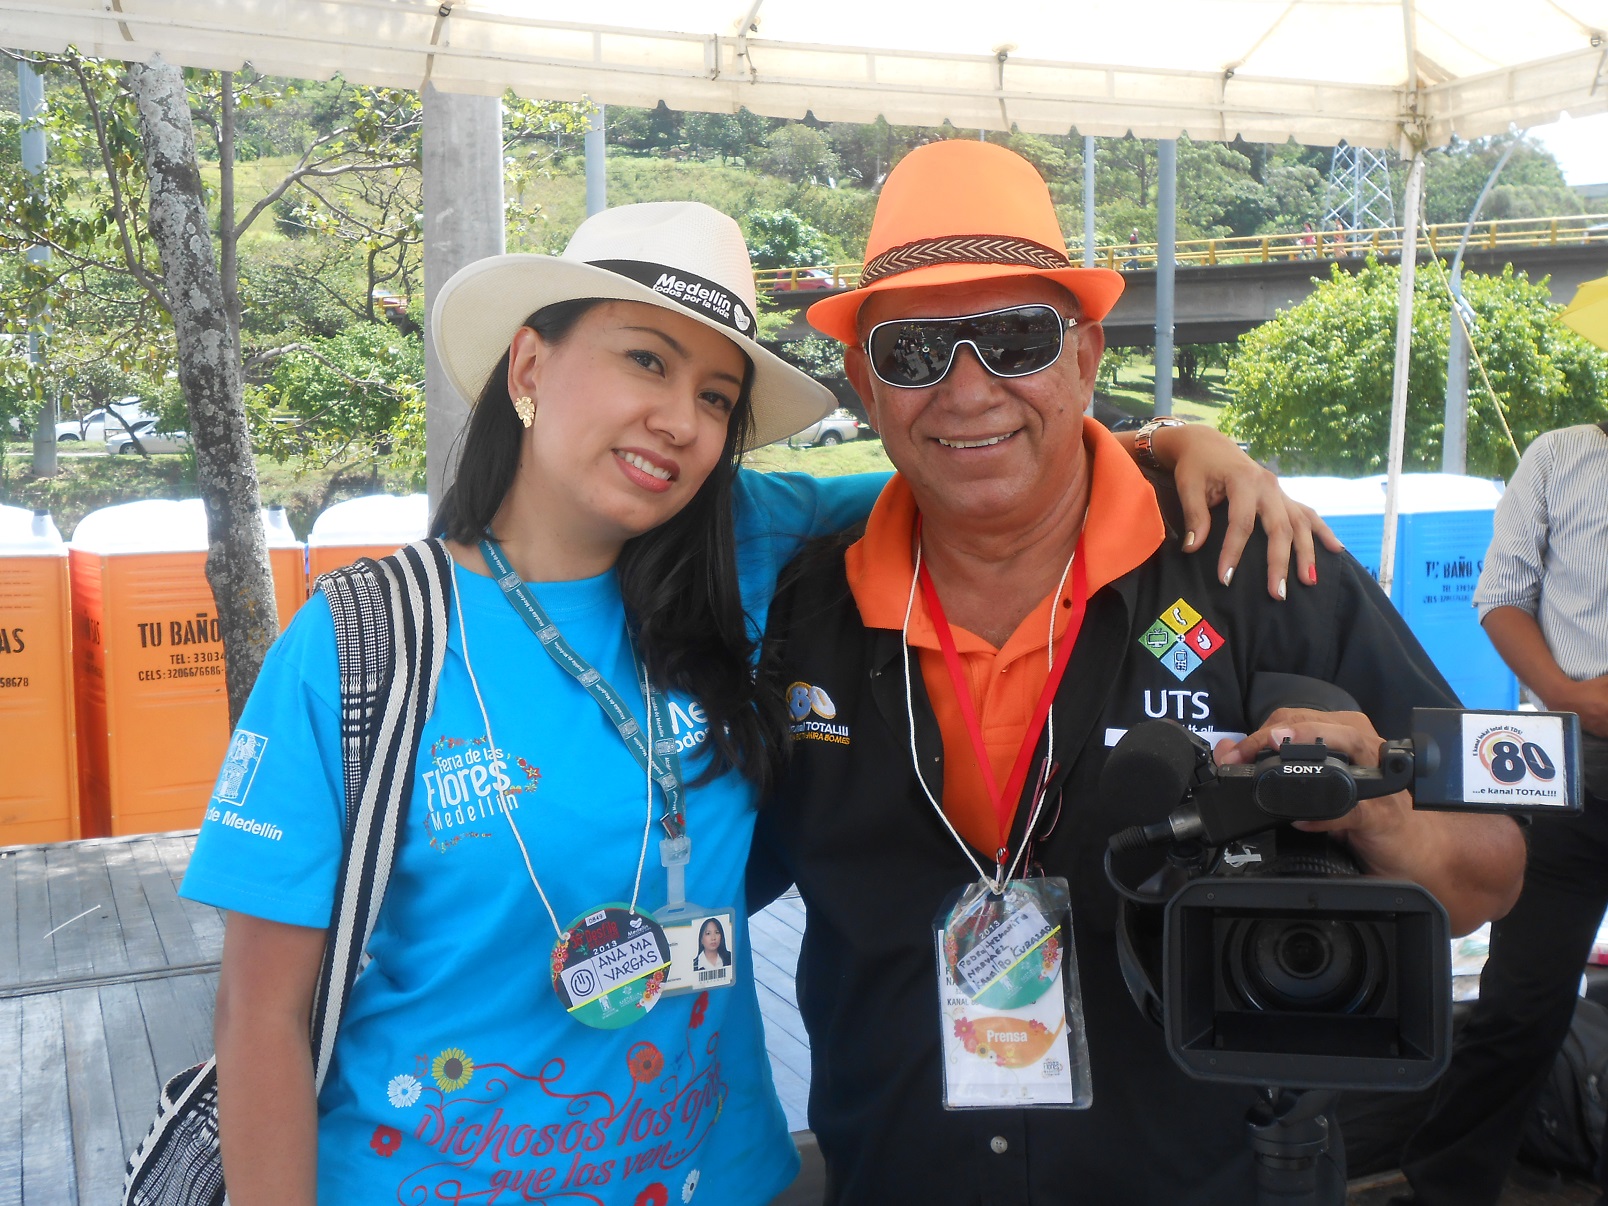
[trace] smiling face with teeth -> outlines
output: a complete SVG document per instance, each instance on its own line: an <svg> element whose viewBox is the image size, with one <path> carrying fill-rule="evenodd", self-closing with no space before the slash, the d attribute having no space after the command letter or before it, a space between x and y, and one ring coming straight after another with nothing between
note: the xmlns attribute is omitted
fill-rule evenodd
<svg viewBox="0 0 1608 1206"><path fill-rule="evenodd" d="M980 523L1006 530L1029 530L1068 499L1078 497L1088 478L1081 427L1105 341L1099 324L1080 322L1067 333L1061 357L1046 369L1025 377L999 378L987 372L969 345L959 348L949 373L926 389L889 386L871 372L863 347L845 349L845 365L892 462L910 486L929 523ZM892 319L967 315L1032 303L1050 304L1070 318L1077 314L1075 299L1057 284L1041 277L1027 275L929 288L889 289L869 296L859 314L861 336L877 323Z"/></svg>
<svg viewBox="0 0 1608 1206"><path fill-rule="evenodd" d="M748 365L739 347L711 327L658 306L616 300L594 306L557 342L546 341L532 329L522 327L512 343L508 377L510 397L529 396L535 403L534 421L522 434L521 455L514 482L492 525L524 575L523 561L540 569L532 578L550 580L591 576L612 566L625 542L663 523L687 505L725 454L729 419L738 402Z"/></svg>

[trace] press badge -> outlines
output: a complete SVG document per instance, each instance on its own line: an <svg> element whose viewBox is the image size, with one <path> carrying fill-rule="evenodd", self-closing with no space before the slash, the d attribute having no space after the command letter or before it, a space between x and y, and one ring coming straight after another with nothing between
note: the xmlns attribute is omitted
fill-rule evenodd
<svg viewBox="0 0 1608 1206"><path fill-rule="evenodd" d="M669 962L661 992L665 997L733 986L735 982L736 934L734 910L699 911L693 906L694 911L683 917L668 919L662 910L655 916L662 926L670 947Z"/></svg>
<svg viewBox="0 0 1608 1206"><path fill-rule="evenodd" d="M1003 894L995 894L986 881L967 886L953 905L941 910L935 930L946 1109L1043 1107L1087 1108L1093 1103L1089 1059L1071 921L1068 883L1063 877L1007 881Z"/></svg>

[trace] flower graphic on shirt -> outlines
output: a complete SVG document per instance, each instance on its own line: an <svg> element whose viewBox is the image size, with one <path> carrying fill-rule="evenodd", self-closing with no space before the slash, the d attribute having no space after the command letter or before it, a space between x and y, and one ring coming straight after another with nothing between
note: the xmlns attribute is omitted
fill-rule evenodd
<svg viewBox="0 0 1608 1206"><path fill-rule="evenodd" d="M399 1149L402 1143L402 1136L400 1131L384 1124L376 1127L371 1137L370 1144L371 1148L382 1157L389 1158Z"/></svg>
<svg viewBox="0 0 1608 1206"><path fill-rule="evenodd" d="M387 1096L391 1105L399 1109L409 1107L417 1101L421 1093L421 1083L417 1077L409 1074L401 1074L392 1078L387 1085Z"/></svg>
<svg viewBox="0 0 1608 1206"><path fill-rule="evenodd" d="M431 1065L431 1075L443 1092L452 1092L464 1087L474 1078L475 1064L463 1050L454 1047L445 1049L436 1056Z"/></svg>
<svg viewBox="0 0 1608 1206"><path fill-rule="evenodd" d="M690 1203L700 1179L700 1172L697 1168L688 1173L683 1185L681 1195L683 1203Z"/></svg>
<svg viewBox="0 0 1608 1206"><path fill-rule="evenodd" d="M667 1206L669 1198L668 1190L662 1183L654 1182L641 1191L634 1200L633 1206Z"/></svg>
<svg viewBox="0 0 1608 1206"><path fill-rule="evenodd" d="M695 1001L691 1012L690 1027L694 1029L700 1028L704 1021L709 1001L709 991L704 991Z"/></svg>
<svg viewBox="0 0 1608 1206"><path fill-rule="evenodd" d="M657 1078L662 1071L665 1063L663 1055L652 1042L639 1042L628 1049L627 1062L633 1079L639 1083L647 1083Z"/></svg>

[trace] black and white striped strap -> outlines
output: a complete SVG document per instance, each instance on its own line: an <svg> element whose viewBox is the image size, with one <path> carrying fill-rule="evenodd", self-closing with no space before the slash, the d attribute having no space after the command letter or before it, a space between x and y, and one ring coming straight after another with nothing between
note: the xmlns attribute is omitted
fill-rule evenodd
<svg viewBox="0 0 1608 1206"><path fill-rule="evenodd" d="M380 561L366 560L323 576L318 583L334 615L342 700L342 741L346 802L345 855L336 886L335 905L313 1010L312 1043L316 1090L322 1088L341 1017L382 902L394 860L424 724L434 707L437 683L446 647L452 564L440 540L412 543Z"/></svg>

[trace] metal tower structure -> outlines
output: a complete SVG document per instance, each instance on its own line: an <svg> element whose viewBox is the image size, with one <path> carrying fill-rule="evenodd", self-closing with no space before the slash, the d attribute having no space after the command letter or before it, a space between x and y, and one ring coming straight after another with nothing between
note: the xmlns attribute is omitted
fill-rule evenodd
<svg viewBox="0 0 1608 1206"><path fill-rule="evenodd" d="M1342 143L1334 148L1325 194L1323 228L1332 231L1337 221L1347 230L1395 227L1395 213L1389 166L1383 154L1370 149Z"/></svg>

